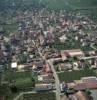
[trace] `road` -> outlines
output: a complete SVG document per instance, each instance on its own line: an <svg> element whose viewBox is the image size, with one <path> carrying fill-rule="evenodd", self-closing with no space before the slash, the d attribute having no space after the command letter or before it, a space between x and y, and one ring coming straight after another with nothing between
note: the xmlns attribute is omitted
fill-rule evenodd
<svg viewBox="0 0 97 100"><path fill-rule="evenodd" d="M82 59L85 60L95 58L97 58L97 56L92 56L88 57L81 57L80 60Z"/></svg>
<svg viewBox="0 0 97 100"><path fill-rule="evenodd" d="M39 54L46 63L50 65L55 79L55 83L56 91L56 100L61 100L60 95L61 94L60 87L60 82L57 74L55 69L53 65L53 61L54 59L47 60L45 57L46 56L42 56L44 55L42 54L40 49L37 47L38 52ZM33 39L33 43L36 47L36 45L34 41Z"/></svg>
<svg viewBox="0 0 97 100"><path fill-rule="evenodd" d="M61 100L60 95L61 94L60 87L60 82L57 74L54 68L53 64L53 60L49 60L47 61L49 65L50 65L53 72L54 78L55 76L55 81L56 93L56 100Z"/></svg>
<svg viewBox="0 0 97 100"><path fill-rule="evenodd" d="M95 50L97 50L97 48L94 47L92 43L91 45L91 49L92 48Z"/></svg>
<svg viewBox="0 0 97 100"><path fill-rule="evenodd" d="M30 91L28 92L23 92L21 93L12 100L18 100L22 97L23 97L24 94L31 94L38 93L34 91ZM21 99L23 100L23 98Z"/></svg>

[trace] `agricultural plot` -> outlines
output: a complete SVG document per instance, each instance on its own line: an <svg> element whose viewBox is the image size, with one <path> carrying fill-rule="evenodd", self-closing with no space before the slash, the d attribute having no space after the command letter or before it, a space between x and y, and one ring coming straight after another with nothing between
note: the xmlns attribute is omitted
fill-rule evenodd
<svg viewBox="0 0 97 100"><path fill-rule="evenodd" d="M32 79L33 77L36 81L37 79L37 75L33 76L32 72L26 71L28 72L9 72L5 74L5 80L12 83L19 88L25 88L32 87L33 82Z"/></svg>
<svg viewBox="0 0 97 100"><path fill-rule="evenodd" d="M67 38L69 39L64 42L66 43L61 43L61 42L57 40L58 41L54 41L56 42L54 43L49 47L57 49L58 50L64 50L77 49L79 48L83 51L89 51L94 50L89 46L82 46L80 42L79 41L79 40L76 41L72 35L72 33L70 38Z"/></svg>
<svg viewBox="0 0 97 100"><path fill-rule="evenodd" d="M76 80L80 80L82 76L83 77L94 76L96 76L96 73L92 70L86 69L88 70L82 70L76 71L66 72L58 73L59 78L62 83L62 81L69 82Z"/></svg>
<svg viewBox="0 0 97 100"><path fill-rule="evenodd" d="M76 10L76 11L81 13L84 14L91 16L95 16L96 18L97 19L96 15L97 16L96 10L97 12L97 0L40 0L38 1L44 4L46 4L49 9L52 9L58 11L56 10L64 9L69 11Z"/></svg>
<svg viewBox="0 0 97 100"><path fill-rule="evenodd" d="M51 8L55 9L53 8L57 9L60 8L60 9L64 8L68 9L69 8L74 9L78 9L83 8L81 7L88 8L93 7L97 5L97 1L95 0L59 0L61 1L57 0L51 0L53 1L47 0L41 0L39 1L48 3L48 7Z"/></svg>
<svg viewBox="0 0 97 100"><path fill-rule="evenodd" d="M46 6L50 9L54 9L52 10L56 9L55 10L61 9L65 9L69 10L72 9L70 10L76 9L87 8L92 9L90 8L95 8L97 5L97 0L23 0L25 1L21 0L17 1L18 0L14 0L15 6L23 9L27 7L31 8L34 3L34 6L42 4L40 5L48 5ZM13 0L6 0L8 1L5 0L4 1L0 1L0 5L2 9L3 6L8 6L12 4Z"/></svg>
<svg viewBox="0 0 97 100"><path fill-rule="evenodd" d="M35 94L30 94L24 95L24 99L22 100L56 100L56 98L55 93L39 93Z"/></svg>

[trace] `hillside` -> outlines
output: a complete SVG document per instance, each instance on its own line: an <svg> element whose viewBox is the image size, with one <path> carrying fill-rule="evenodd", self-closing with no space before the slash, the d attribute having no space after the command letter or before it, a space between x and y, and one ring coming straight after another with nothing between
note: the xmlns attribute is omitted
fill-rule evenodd
<svg viewBox="0 0 97 100"><path fill-rule="evenodd" d="M12 6L16 7L20 7L19 8L24 6L27 7L33 6L33 4L38 6L38 4L44 4L45 6L45 4L49 7L47 8L54 9L58 9L69 8L74 9L75 8L79 8L86 7L84 8L97 6L97 0L0 0L0 9L3 9L7 7L7 8L10 7L14 7Z"/></svg>

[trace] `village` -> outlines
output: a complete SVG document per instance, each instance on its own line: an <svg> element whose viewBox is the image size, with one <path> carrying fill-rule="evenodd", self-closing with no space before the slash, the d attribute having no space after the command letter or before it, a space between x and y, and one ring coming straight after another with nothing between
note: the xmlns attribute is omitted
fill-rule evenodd
<svg viewBox="0 0 97 100"><path fill-rule="evenodd" d="M2 86L6 86L10 87L12 93L18 93L18 95L21 91L22 93L32 91L31 93L40 93L44 91L47 93L55 93L54 96L56 93L55 100L95 100L96 100L97 86L97 26L96 22L95 22L87 16L83 15L79 13L69 12L71 13L64 11L66 10L61 10L58 12L52 11L48 11L47 9L43 9L41 10L27 11L20 13L16 16L16 19L18 24L18 28L16 32L10 34L9 37L5 36L1 30L0 33L0 68L1 78L0 85ZM20 96L15 96L15 100L19 100L19 97ZM55 98L51 99L49 100L54 100L54 99ZM20 100L24 100L25 99L20 99ZM46 100L48 99L43 99Z"/></svg>

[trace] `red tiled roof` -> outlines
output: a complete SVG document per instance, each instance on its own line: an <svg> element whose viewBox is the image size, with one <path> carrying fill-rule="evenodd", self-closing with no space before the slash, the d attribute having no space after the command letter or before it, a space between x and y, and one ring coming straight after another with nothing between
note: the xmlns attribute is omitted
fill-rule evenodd
<svg viewBox="0 0 97 100"><path fill-rule="evenodd" d="M83 51L82 51L79 49L74 49L72 50L63 50L61 51L61 55L65 56L63 55L68 56L79 56L80 54L80 56L84 55Z"/></svg>
<svg viewBox="0 0 97 100"><path fill-rule="evenodd" d="M73 88L76 90L82 90L86 89L86 84L84 83L78 83L80 84L76 84Z"/></svg>
<svg viewBox="0 0 97 100"><path fill-rule="evenodd" d="M77 84L73 87L75 90L79 90L90 89L97 89L97 82L88 82L84 83L85 82Z"/></svg>
<svg viewBox="0 0 97 100"><path fill-rule="evenodd" d="M97 82L89 82L91 83L86 83L86 87L90 89L97 89Z"/></svg>

